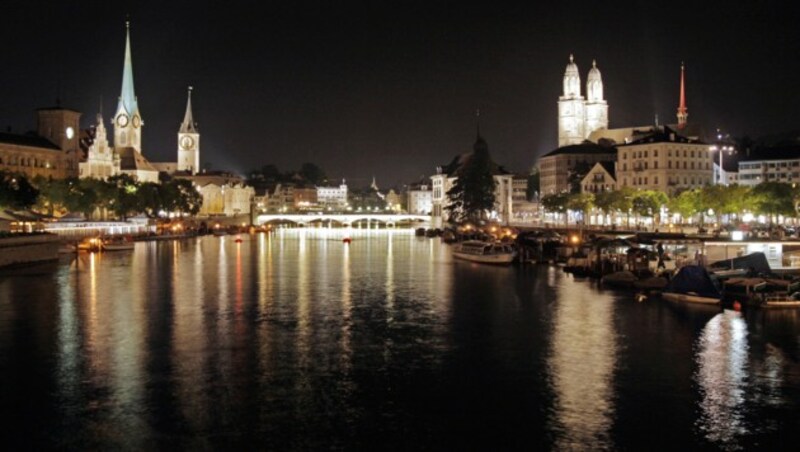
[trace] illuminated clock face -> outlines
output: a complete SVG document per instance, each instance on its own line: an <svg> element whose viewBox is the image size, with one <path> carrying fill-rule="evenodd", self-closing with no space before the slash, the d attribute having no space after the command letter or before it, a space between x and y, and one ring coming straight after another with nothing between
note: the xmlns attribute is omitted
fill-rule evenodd
<svg viewBox="0 0 800 452"><path fill-rule="evenodd" d="M187 136L183 136L180 141L180 146L184 149L188 149L192 147L194 143L194 141L191 137Z"/></svg>
<svg viewBox="0 0 800 452"><path fill-rule="evenodd" d="M68 139L72 139L74 136L74 129L71 127L67 127L65 131L65 134Z"/></svg>
<svg viewBox="0 0 800 452"><path fill-rule="evenodd" d="M140 117L137 115L133 117L133 121L132 122L134 127L138 128L139 126L140 128L141 122Z"/></svg>
<svg viewBox="0 0 800 452"><path fill-rule="evenodd" d="M124 114L120 114L117 118L117 124L122 127L125 127L128 123L128 117Z"/></svg>

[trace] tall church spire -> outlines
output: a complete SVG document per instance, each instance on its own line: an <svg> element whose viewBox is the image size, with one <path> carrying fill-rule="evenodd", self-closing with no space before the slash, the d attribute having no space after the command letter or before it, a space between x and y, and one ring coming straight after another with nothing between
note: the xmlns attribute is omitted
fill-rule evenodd
<svg viewBox="0 0 800 452"><path fill-rule="evenodd" d="M130 147L134 148L137 152L141 153L141 136L142 128L144 124L139 111L138 104L134 89L132 62L130 39L130 23L126 20L126 34L125 53L121 91L116 112L114 116L114 144L115 148L121 148Z"/></svg>
<svg viewBox="0 0 800 452"><path fill-rule="evenodd" d="M678 127L681 128L685 127L688 117L688 110L686 106L685 93L684 66L683 61L681 67L680 88L680 92L679 105L677 111Z"/></svg>
<svg viewBox="0 0 800 452"><path fill-rule="evenodd" d="M191 94L194 87L190 86L188 88L188 96L186 110L185 114L180 130L181 133L197 133L196 125L193 119L191 103Z"/></svg>
<svg viewBox="0 0 800 452"><path fill-rule="evenodd" d="M137 100L134 89L131 49L130 42L130 23L126 20L126 38L124 62L122 84L117 111L117 114L124 113L129 116L133 116L138 110Z"/></svg>

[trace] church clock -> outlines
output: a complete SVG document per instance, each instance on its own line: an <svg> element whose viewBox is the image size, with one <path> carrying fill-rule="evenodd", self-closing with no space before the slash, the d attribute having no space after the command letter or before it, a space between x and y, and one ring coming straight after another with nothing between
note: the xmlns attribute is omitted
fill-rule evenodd
<svg viewBox="0 0 800 452"><path fill-rule="evenodd" d="M194 141L190 136L183 136L180 141L180 147L187 150L193 147Z"/></svg>
<svg viewBox="0 0 800 452"><path fill-rule="evenodd" d="M137 115L136 114L133 118L132 122L133 126L137 128L140 127L141 123L140 117Z"/></svg>
<svg viewBox="0 0 800 452"><path fill-rule="evenodd" d="M121 127L125 127L128 123L128 119L127 115L124 114L120 114L117 118L117 124Z"/></svg>

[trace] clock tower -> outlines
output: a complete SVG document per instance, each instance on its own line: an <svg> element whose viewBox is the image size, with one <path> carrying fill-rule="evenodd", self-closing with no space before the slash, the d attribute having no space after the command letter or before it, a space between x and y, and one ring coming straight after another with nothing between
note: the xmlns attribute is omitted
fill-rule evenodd
<svg viewBox="0 0 800 452"><path fill-rule="evenodd" d="M187 104L185 115L178 134L178 151L177 170L188 172L195 175L199 170L200 166L199 151L199 132L196 124L193 119L191 104L191 99L192 87L189 85Z"/></svg>
<svg viewBox="0 0 800 452"><path fill-rule="evenodd" d="M115 114L112 120L114 129L114 148L122 148L131 147L141 154L141 132L143 125L134 88L130 40L129 22L126 22L126 37L125 54L121 92Z"/></svg>

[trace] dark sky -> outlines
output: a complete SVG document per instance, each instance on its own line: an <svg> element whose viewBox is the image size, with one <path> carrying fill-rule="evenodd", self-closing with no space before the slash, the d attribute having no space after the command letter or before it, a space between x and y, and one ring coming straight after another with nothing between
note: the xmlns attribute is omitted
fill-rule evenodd
<svg viewBox="0 0 800 452"><path fill-rule="evenodd" d="M107 120L113 112L120 91L126 14L130 16L135 86L144 121L143 152L152 161L175 160L178 127L184 113L187 85L194 85L193 110L201 132L201 160L215 167L243 172L270 162L285 170L309 161L319 164L334 178L345 177L355 185L367 184L374 174L382 187L413 181L470 148L475 140L475 109L481 109L481 130L496 161L514 172L526 172L540 155L556 147L556 103L569 53L574 53L584 85L593 57L602 71L611 127L651 124L657 112L661 121L674 121L681 61L686 61L689 119L711 129L720 127L734 135L759 135L799 129L800 81L800 33L794 12L785 9L788 2L728 2L715 5L708 2L525 2L467 4L463 2L242 2L234 1L106 2L6 0L0 12L0 35L4 59L0 73L0 127L20 132L35 128L34 109L53 105L60 92L63 105L83 112L82 127L92 124L101 102Z"/></svg>

